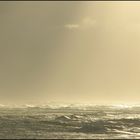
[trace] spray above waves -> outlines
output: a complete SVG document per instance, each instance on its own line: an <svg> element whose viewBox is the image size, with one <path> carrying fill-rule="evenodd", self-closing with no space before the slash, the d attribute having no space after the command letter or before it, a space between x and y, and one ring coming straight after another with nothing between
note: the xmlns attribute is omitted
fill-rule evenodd
<svg viewBox="0 0 140 140"><path fill-rule="evenodd" d="M27 104L17 105L19 104L8 105L0 104L0 108L34 108L38 109L36 108L45 109L74 109L85 110L89 110L101 108L106 109L125 109L125 108L127 109L140 108L140 104L131 105L123 104L107 105L90 104L82 104L76 103L70 104L62 103L48 102L50 103L40 104Z"/></svg>

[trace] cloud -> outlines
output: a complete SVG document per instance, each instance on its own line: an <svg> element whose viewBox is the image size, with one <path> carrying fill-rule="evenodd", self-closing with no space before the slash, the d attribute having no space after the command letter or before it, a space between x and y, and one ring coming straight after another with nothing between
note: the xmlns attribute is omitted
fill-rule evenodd
<svg viewBox="0 0 140 140"><path fill-rule="evenodd" d="M77 24L66 24L65 27L69 29L74 29L79 28L79 25Z"/></svg>
<svg viewBox="0 0 140 140"><path fill-rule="evenodd" d="M95 19L90 17L87 17L83 19L82 20L75 24L66 24L65 27L69 29L78 29L76 28L81 29L86 29L95 27L96 23L96 20Z"/></svg>

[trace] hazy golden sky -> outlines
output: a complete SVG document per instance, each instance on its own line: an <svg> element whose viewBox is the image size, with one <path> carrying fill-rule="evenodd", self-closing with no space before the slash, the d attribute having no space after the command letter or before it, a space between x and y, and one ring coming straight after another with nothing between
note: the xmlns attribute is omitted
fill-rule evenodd
<svg viewBox="0 0 140 140"><path fill-rule="evenodd" d="M101 2L103 1L95 2L96 1L88 2L71 2L73 1L59 2L11 2L0 2L0 103L25 103L30 102L37 103L51 101L79 102L83 103L87 102L98 103L135 103L139 102L140 96L140 2L131 2L127 1L119 2Z"/></svg>

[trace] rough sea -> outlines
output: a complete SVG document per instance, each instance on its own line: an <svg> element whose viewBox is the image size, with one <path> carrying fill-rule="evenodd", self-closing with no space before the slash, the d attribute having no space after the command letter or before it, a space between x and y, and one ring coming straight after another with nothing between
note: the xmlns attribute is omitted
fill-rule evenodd
<svg viewBox="0 0 140 140"><path fill-rule="evenodd" d="M34 106L29 105L22 107L10 107L0 106L0 139L136 139L140 138L140 106L126 106L122 105L114 106L103 106L93 105L95 106L81 105L53 106L46 105L44 106Z"/></svg>

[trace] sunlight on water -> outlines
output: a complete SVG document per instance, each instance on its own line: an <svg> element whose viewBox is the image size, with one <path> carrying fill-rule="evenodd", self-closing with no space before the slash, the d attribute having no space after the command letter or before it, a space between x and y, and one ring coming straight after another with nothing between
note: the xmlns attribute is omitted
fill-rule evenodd
<svg viewBox="0 0 140 140"><path fill-rule="evenodd" d="M105 138L109 139L110 138L140 138L140 106L117 105L113 106L85 105L76 105L72 104L66 105L62 104L57 107L52 105L47 105L38 106L32 105L25 105L18 107L19 106L9 107L4 105L0 107L0 127L1 131L0 134L0 138L56 138L60 139L73 138L94 138L96 139Z"/></svg>

